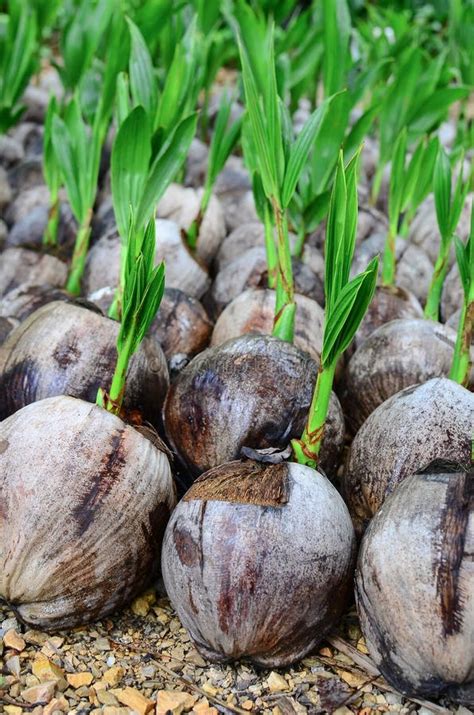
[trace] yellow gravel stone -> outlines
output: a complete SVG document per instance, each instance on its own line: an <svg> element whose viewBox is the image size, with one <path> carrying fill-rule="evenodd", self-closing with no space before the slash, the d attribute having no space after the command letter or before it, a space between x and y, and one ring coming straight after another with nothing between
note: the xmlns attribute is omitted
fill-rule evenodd
<svg viewBox="0 0 474 715"><path fill-rule="evenodd" d="M37 677L40 682L44 682L51 681L56 682L59 690L65 690L67 687L67 683L64 672L60 667L41 654L40 656L35 659L32 664L32 673Z"/></svg>
<svg viewBox="0 0 474 715"><path fill-rule="evenodd" d="M6 648L10 648L20 652L24 650L26 646L25 640L13 629L10 629L4 634L3 639L4 644Z"/></svg>
<svg viewBox="0 0 474 715"><path fill-rule="evenodd" d="M182 691L173 691L163 690L158 692L156 704L156 715L166 715L170 713L173 715L181 715L183 712L192 708L197 699L197 697Z"/></svg>
<svg viewBox="0 0 474 715"><path fill-rule="evenodd" d="M270 691L274 693L283 691L288 690L288 684L284 677L274 671L272 671L269 676L267 680L267 684Z"/></svg>
<svg viewBox="0 0 474 715"><path fill-rule="evenodd" d="M143 696L137 689L130 687L126 687L122 689L114 689L111 691L115 696L119 702L127 706L140 715L145 715L154 708L154 702Z"/></svg>
<svg viewBox="0 0 474 715"><path fill-rule="evenodd" d="M92 682L94 677L92 673L88 672L78 672L80 673L67 674L67 681L73 688L77 689L84 686L89 686Z"/></svg>
<svg viewBox="0 0 474 715"><path fill-rule="evenodd" d="M107 670L102 677L103 681L111 687L116 687L125 674L125 670L120 666L116 665Z"/></svg>

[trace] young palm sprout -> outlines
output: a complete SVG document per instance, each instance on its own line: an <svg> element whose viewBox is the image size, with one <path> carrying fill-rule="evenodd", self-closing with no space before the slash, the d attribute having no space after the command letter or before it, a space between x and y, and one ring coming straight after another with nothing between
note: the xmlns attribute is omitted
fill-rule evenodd
<svg viewBox="0 0 474 715"><path fill-rule="evenodd" d="M142 341L158 310L164 291L165 268L163 263L154 268L155 250L155 221L153 216L148 222L145 228L137 230L134 224L133 215L130 216L125 267L122 320L117 340L118 358L108 396L101 387L97 396L97 404L119 416L125 391L125 382L130 359Z"/></svg>
<svg viewBox="0 0 474 715"><path fill-rule="evenodd" d="M228 127L232 103L232 99L223 93L210 145L207 170L203 193L198 214L187 232L187 240L190 247L194 249L197 243L200 227L205 213L208 207L214 185L218 175L222 170L239 137L242 122L242 118L238 119Z"/></svg>
<svg viewBox="0 0 474 715"><path fill-rule="evenodd" d="M119 129L112 151L111 170L112 198L117 227L121 240L121 265L119 283L109 316L119 320L121 314L123 286L127 250L126 245L128 233L128 206L135 207L146 183L151 198L157 203L181 167L195 132L197 118L189 113L194 109L197 84L195 73L197 59L195 23L191 24L181 42L177 45L171 65L160 95L149 50L139 28L128 18L131 46L128 79L123 72L117 76L117 114ZM148 214L142 212L134 217L141 222ZM130 110L140 108L135 116ZM123 128L127 119L129 124Z"/></svg>
<svg viewBox="0 0 474 715"><path fill-rule="evenodd" d="M329 402L337 361L352 340L364 316L375 290L378 267L378 256L371 261L364 272L349 281L350 271L355 245L357 222L357 175L359 152L351 161L345 170L341 151L331 196L326 236L325 283L326 312L321 362L305 429L301 438L292 440L293 451L297 462L315 468L318 462L327 417Z"/></svg>
<svg viewBox="0 0 474 715"><path fill-rule="evenodd" d="M38 46L36 37L37 33L37 21L36 12L29 6L18 0L11 0L7 3L9 12L0 14L0 134L5 132L18 121L25 108L19 102L35 68Z"/></svg>
<svg viewBox="0 0 474 715"><path fill-rule="evenodd" d="M413 213L417 206L417 201L422 200L425 190L430 188L431 182L431 176L423 176L422 172L425 167L423 161L424 155L422 142L420 143L407 165L406 163L407 141L407 131L405 127L400 133L394 147L390 179L388 211L389 217L389 227L385 244L382 273L382 285L387 286L395 285L396 269L396 239L399 234L400 215L409 205ZM423 185L423 191L420 190L420 180Z"/></svg>
<svg viewBox="0 0 474 715"><path fill-rule="evenodd" d="M407 237L409 229L419 207L432 190L434 167L439 146L439 138L435 136L430 139L426 137L421 139L416 148L408 167L407 183L410 172L417 170L417 178L410 187L410 192L404 192L405 196L401 208L403 219L399 228L399 235L404 238Z"/></svg>
<svg viewBox="0 0 474 715"><path fill-rule="evenodd" d="M465 246L458 237L455 237L456 256L464 294L464 299L459 322L454 358L450 374L451 379L466 387L468 386L471 363L471 345L474 326L474 206L471 212L471 228L469 238Z"/></svg>
<svg viewBox="0 0 474 715"><path fill-rule="evenodd" d="M178 125L160 151L153 158L151 128L146 112L142 106L137 106L123 122L118 132L112 149L111 170L112 199L117 226L122 242L120 278L115 300L109 312L111 317L117 318L122 314L123 289L127 267L129 227L129 206L134 210L134 230L140 232L144 229L145 223L159 200L181 166L196 131L197 114L193 114L180 121Z"/></svg>
<svg viewBox="0 0 474 715"><path fill-rule="evenodd" d="M440 246L428 294L424 313L427 318L437 321L439 317L439 313L442 291L449 264L449 255L454 233L458 224L461 213L469 188L470 180L463 181L463 156L461 159L458 178L452 194L452 172L450 160L444 149L440 146L435 165L433 182L437 221L441 238Z"/></svg>
<svg viewBox="0 0 474 715"><path fill-rule="evenodd" d="M66 290L73 295L79 295L81 291L81 281L89 243L91 218L96 195L101 151L108 123L103 121L100 110L96 115L92 128L84 121L77 96L76 95L66 108L63 120L55 113L52 119L52 142L57 161L61 166L66 190L71 209L79 225L67 283Z"/></svg>
<svg viewBox="0 0 474 715"><path fill-rule="evenodd" d="M59 191L62 181L60 166L54 151L52 138L53 128L53 118L58 112L58 103L56 98L53 94L50 99L45 119L43 146L43 170L44 178L50 193L50 207L48 217L48 222L43 237L43 242L44 246L56 246L60 212Z"/></svg>
<svg viewBox="0 0 474 715"><path fill-rule="evenodd" d="M311 115L295 141L290 140L289 130L277 91L273 37L273 28L267 30L249 8L242 3L237 14L239 23L238 38L247 111L247 120L251 128L252 141L255 152L255 161L266 198L271 204L276 228L278 264L276 288L277 297L273 334L283 340L292 342L296 307L294 300L294 288L288 232L288 207L292 199L308 153L312 145L322 119L327 109L327 100Z"/></svg>

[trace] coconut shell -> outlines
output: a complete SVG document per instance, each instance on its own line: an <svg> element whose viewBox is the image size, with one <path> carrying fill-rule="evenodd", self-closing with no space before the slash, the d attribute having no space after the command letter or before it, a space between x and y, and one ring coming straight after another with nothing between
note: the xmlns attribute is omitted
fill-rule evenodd
<svg viewBox="0 0 474 715"><path fill-rule="evenodd" d="M245 335L218 346L209 348L197 356L182 370L169 390L165 406L165 425L168 438L192 478L213 467L239 457L242 447L258 448L285 447L293 437L301 437L311 401L318 365L308 355L293 345L270 336L256 335ZM343 443L344 427L340 406L336 397L332 394L327 425L321 453L321 467L331 475L335 470Z"/></svg>
<svg viewBox="0 0 474 715"><path fill-rule="evenodd" d="M423 318L423 310L420 303L413 293L399 286L377 286L374 295L357 333L353 344L354 348L358 348L364 341L369 336L378 328L394 320L409 318Z"/></svg>
<svg viewBox="0 0 474 715"><path fill-rule="evenodd" d="M27 406L0 424L0 503L3 509L0 524L0 594L23 622L34 628L47 629L70 628L98 619L124 606L156 576L162 537L167 520L175 504L175 495L168 458L138 431L107 411L81 400L62 396L52 398Z"/></svg>
<svg viewBox="0 0 474 715"><path fill-rule="evenodd" d="M369 335L350 359L345 372L342 400L350 423L357 430L375 409L391 396L408 386L426 382L431 378L449 375L454 353L456 338L456 332L447 326L436 322L417 318L395 320L382 326Z"/></svg>
<svg viewBox="0 0 474 715"><path fill-rule="evenodd" d="M56 395L67 394L95 403L98 388L110 389L117 356L116 346L119 324L100 314L79 306L62 302L52 302L40 308L23 321L9 336L0 349L0 392L2 399L0 406L0 414L3 418L30 403ZM124 407L141 411L146 418L159 428L161 421L161 409L169 382L165 356L156 341L146 339L131 359L126 384Z"/></svg>
<svg viewBox="0 0 474 715"><path fill-rule="evenodd" d="M410 244L415 245L423 249L430 259L432 264L435 264L439 251L440 242L439 227L438 228L435 206L434 197L431 193L420 206L410 228L408 240ZM472 199L468 197L464 204L456 230L456 234L464 241L468 238L470 227L470 220ZM449 255L449 265L455 264L455 253L453 245Z"/></svg>
<svg viewBox="0 0 474 715"><path fill-rule="evenodd" d="M212 331L212 324L200 302L178 289L167 288L164 293L158 313L150 328L148 335L158 340L162 348L171 370L177 369L184 366L194 355L199 353L208 346Z"/></svg>
<svg viewBox="0 0 474 715"><path fill-rule="evenodd" d="M24 248L8 248L1 254L0 267L0 297L21 285L26 284L33 286L48 284L54 287L63 287L67 278L67 267L65 263L51 255L38 253Z"/></svg>
<svg viewBox="0 0 474 715"><path fill-rule="evenodd" d="M263 667L284 667L301 658L315 647L339 618L346 604L352 570L354 550L354 535L347 510L339 494L326 478L308 467L296 464L265 465L249 461L225 464L203 475L189 490L173 514L166 531L162 555L162 570L167 592L182 622L200 652L209 660L221 662L243 658Z"/></svg>
<svg viewBox="0 0 474 715"><path fill-rule="evenodd" d="M206 269L196 261L184 244L177 224L171 221L158 219L156 223L156 247L155 260L156 264L165 261L166 267L166 286L170 288L179 288L193 297L200 298L210 285L210 280ZM121 246L119 237L115 230L104 235L90 250L86 264L83 283L85 294L91 295L103 288L117 286L120 269L120 260Z"/></svg>
<svg viewBox="0 0 474 715"><path fill-rule="evenodd" d="M379 509L388 495L409 475L424 468L436 459L452 460L467 469L470 465L472 436L474 431L474 394L447 378L437 378L420 385L408 388L396 394L381 405L370 415L353 440L343 482L343 492L358 532L361 533L371 518Z"/></svg>
<svg viewBox="0 0 474 715"><path fill-rule="evenodd" d="M219 345L230 339L249 333L272 334L275 311L275 291L268 289L249 289L230 302L218 318L212 334L211 345ZM297 347L306 352L319 362L322 349L324 311L315 301L305 296L296 294L295 299L297 306L295 322L295 331L294 342Z"/></svg>
<svg viewBox="0 0 474 715"><path fill-rule="evenodd" d="M74 300L65 290L45 284L41 285L33 285L27 284L18 286L18 287L8 292L6 296L2 299L0 306L0 316L12 317L21 322L37 309L50 302L57 301L74 302Z"/></svg>
<svg viewBox="0 0 474 715"><path fill-rule="evenodd" d="M216 276L211 290L210 311L217 317L228 304L245 290L249 288L262 288L268 285L267 259L264 247L257 246L242 253L236 258L227 264ZM295 291L312 299L319 301L324 293L323 284L319 277L315 275L309 267L297 259L292 260Z"/></svg>
<svg viewBox="0 0 474 715"><path fill-rule="evenodd" d="M159 217L174 221L182 231L187 232L194 221L198 219L203 192L202 188L197 190L176 184L171 184L158 204L157 213ZM210 264L217 252L226 232L223 209L217 197L212 195L205 213L200 219L199 233L196 248L196 257L206 265Z"/></svg>
<svg viewBox="0 0 474 715"><path fill-rule="evenodd" d="M406 695L437 699L441 697L470 704L474 704L474 655L472 644L474 629L474 571L472 567L474 548L474 473L457 472L419 474L408 477L386 501L371 523L362 541L356 577L356 596L361 625L370 654L380 672L394 688Z"/></svg>

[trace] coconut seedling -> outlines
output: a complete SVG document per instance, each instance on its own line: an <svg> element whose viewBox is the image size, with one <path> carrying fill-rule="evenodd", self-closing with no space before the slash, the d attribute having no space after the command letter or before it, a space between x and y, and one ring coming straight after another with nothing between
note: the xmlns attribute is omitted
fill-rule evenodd
<svg viewBox="0 0 474 715"><path fill-rule="evenodd" d="M277 238L276 310L273 334L281 339L291 341L293 337L295 313L293 278L288 231L288 208L293 197L307 157L327 108L327 100L308 119L297 138L292 141L286 116L277 92L272 28L267 29L247 5L238 3L236 15L239 25L237 31L242 69L242 75L246 104L247 120L251 128L251 146L255 154L255 163L264 193L272 209Z"/></svg>
<svg viewBox="0 0 474 715"><path fill-rule="evenodd" d="M0 488L3 510L0 526L0 596L8 602L24 623L46 629L73 627L100 618L126 604L157 575L163 531L176 499L167 450L152 429L133 426L120 419L128 360L137 348L154 316L164 291L164 270L162 265L154 269L154 216L149 220L144 231L137 231L131 216L124 298L124 315L117 343L118 358L111 388L98 390L97 405L67 396L49 398L28 406L2 422L0 430L1 472Z"/></svg>
<svg viewBox="0 0 474 715"><path fill-rule="evenodd" d="M472 362L471 347L474 328L474 206L471 211L471 226L470 235L465 246L459 238L455 236L456 257L463 289L464 298L459 319L456 343L453 361L449 377L453 380L467 388L470 382L470 371Z"/></svg>
<svg viewBox="0 0 474 715"><path fill-rule="evenodd" d="M353 535L342 500L328 480L314 468L321 462L321 444L327 421L332 382L338 357L350 342L363 316L375 288L378 264L375 258L365 272L349 281L350 266L354 249L357 221L357 155L345 170L340 154L330 205L326 242L326 317L322 357L306 427L300 440L292 440L295 463L284 463L292 449L276 455L276 450L242 450L248 460L232 462L213 468L196 480L174 512L166 532L162 556L162 569L167 591L180 618L200 652L210 660L219 662L242 658L266 667L283 667L300 658L316 646L341 613L346 603L353 561Z"/></svg>
<svg viewBox="0 0 474 715"><path fill-rule="evenodd" d="M198 241L200 228L211 199L213 188L219 173L221 172L228 158L235 146L239 138L242 121L242 116L229 125L229 120L232 104L232 97L223 92L215 123L209 149L208 163L203 191L197 216L186 233L187 242L191 249L195 249Z"/></svg>
<svg viewBox="0 0 474 715"><path fill-rule="evenodd" d="M245 43L255 60L252 66L242 37L240 41L244 87L248 102L247 111L264 191L272 206L278 237L278 269L273 336L246 334L202 352L181 372L169 391L165 408L165 424L168 437L186 468L189 477L195 477L208 469L240 456L241 448L285 447L291 438L301 433L310 403L318 366L307 354L293 345L295 310L293 279L287 227L286 209L294 190L307 153L325 107L317 109L294 143L289 146L274 133L281 130L273 57L272 32L265 32L266 72L262 69L260 35L254 45L254 26L246 23L253 14L245 5L243 27L248 34ZM334 470L342 446L343 420L337 399L332 394L329 424L323 451L325 468ZM259 94L256 77L267 83L266 89Z"/></svg>
<svg viewBox="0 0 474 715"><path fill-rule="evenodd" d="M449 265L449 257L453 239L470 185L470 176L464 181L463 174L463 156L461 156L457 179L453 191L451 162L445 150L440 145L435 165L433 183L437 221L441 239L438 256L435 264L434 271L425 306L425 318L437 321L439 317L440 306L442 291Z"/></svg>
<svg viewBox="0 0 474 715"><path fill-rule="evenodd" d="M4 133L18 121L25 108L20 103L24 91L36 66L38 46L37 37L37 20L35 11L31 6L25 7L23 3L17 0L8 0L8 13L0 13L0 133Z"/></svg>
<svg viewBox="0 0 474 715"><path fill-rule="evenodd" d="M121 314L121 306L126 256L126 243L128 232L128 208L130 204L137 209L135 216L138 230L147 213L151 202L157 203L181 167L195 133L197 117L189 112L195 107L189 97L194 95L193 70L196 60L194 25L189 28L184 40L177 46L171 68L161 93L159 95L151 57L144 39L136 25L129 18L128 22L131 41L131 48L129 68L129 82L122 72L117 79L117 98L119 129L112 148L111 165L112 200L117 228L121 241L120 273L116 295L109 312L110 316L118 319ZM148 203L146 210L137 205L138 196ZM173 97L172 92L179 88L179 97Z"/></svg>
<svg viewBox="0 0 474 715"><path fill-rule="evenodd" d="M43 175L49 190L50 196L50 206L48 216L48 221L43 236L43 243L44 247L56 247L58 239L57 239L60 214L60 206L59 193L62 183L61 169L54 151L52 139L53 123L53 118L59 111L57 98L53 94L49 102L45 118L43 144Z"/></svg>
<svg viewBox="0 0 474 715"><path fill-rule="evenodd" d="M293 449L298 462L314 467L319 463L321 447L327 419L329 402L338 360L351 342L367 310L375 290L378 268L378 257L372 260L364 272L349 281L351 265L355 246L357 223L357 181L358 153L351 161L345 171L341 151L332 192L327 225L325 249L325 316L321 362L306 425L300 440L292 440Z"/></svg>
<svg viewBox="0 0 474 715"><path fill-rule="evenodd" d="M442 460L430 465L421 473L408 476L387 499L368 527L362 542L356 575L356 596L361 625L371 657L387 681L400 692L412 697L443 698L468 705L472 703L473 676L472 635L474 624L474 574L471 567L473 510L472 489L473 472Z"/></svg>

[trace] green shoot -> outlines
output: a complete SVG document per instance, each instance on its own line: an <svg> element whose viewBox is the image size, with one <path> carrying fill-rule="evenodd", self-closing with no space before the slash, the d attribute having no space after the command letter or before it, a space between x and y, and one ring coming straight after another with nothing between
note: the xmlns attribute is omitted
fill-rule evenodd
<svg viewBox="0 0 474 715"><path fill-rule="evenodd" d="M83 119L77 98L74 98L66 108L64 119L55 114L52 119L52 143L57 162L61 167L65 186L72 212L79 225L66 288L71 295L79 295L81 291L81 281L89 243L91 217L96 194L101 150L104 137L99 120L91 129Z"/></svg>
<svg viewBox="0 0 474 715"><path fill-rule="evenodd" d="M294 300L294 289L288 233L288 207L293 197L307 157L328 105L324 103L310 117L294 142L288 134L288 126L277 90L274 54L273 27L268 32L246 4L239 3L239 21L238 38L248 119L255 153L255 161L265 195L272 208L277 236L277 246L278 264L276 294L276 309L273 334L283 340L291 342L293 338L296 307Z"/></svg>
<svg viewBox="0 0 474 715"><path fill-rule="evenodd" d="M439 313L442 291L449 264L449 254L453 238L469 188L470 180L463 181L463 156L461 158L459 174L452 194L452 172L450 159L441 145L438 150L434 171L433 183L437 221L441 239L439 251L429 289L424 312L426 318L436 321L439 319Z"/></svg>
<svg viewBox="0 0 474 715"><path fill-rule="evenodd" d="M223 94L216 120L209 151L207 172L198 216L188 230L187 238L190 248L195 248L198 240L200 226L209 204L215 182L239 138L242 121L241 117L228 127L229 120L232 103L232 99Z"/></svg>
<svg viewBox="0 0 474 715"><path fill-rule="evenodd" d="M8 14L0 14L0 133L4 133L18 121L25 108L19 102L34 70L36 65L38 45L36 40L37 32L36 14L32 9L19 0L10 0L8 4Z"/></svg>
<svg viewBox="0 0 474 715"><path fill-rule="evenodd" d="M114 5L113 0L80 0L78 6L70 13L61 36L60 46L63 63L58 68L64 88L72 92L76 90L90 67L111 17Z"/></svg>
<svg viewBox="0 0 474 715"><path fill-rule="evenodd" d="M59 221L60 202L59 201L59 192L62 182L61 171L54 151L52 139L53 123L53 118L58 112L58 103L56 98L53 94L50 99L45 119L43 146L43 174L50 193L50 206L48 216L48 222L43 237L43 246L48 247L57 246L57 236Z"/></svg>
<svg viewBox="0 0 474 715"><path fill-rule="evenodd" d="M324 53L323 68L324 95L328 97L343 89L347 86L347 74L350 63L350 53L351 17L346 0L323 0Z"/></svg>
<svg viewBox="0 0 474 715"><path fill-rule="evenodd" d="M402 129L394 145L392 160L392 169L390 173L390 185L388 199L388 229L383 260L382 277L382 284L388 286L394 285L395 281L396 265L395 244L399 231L401 214L408 206L415 207L415 203L424 195L425 186L431 187L431 177L422 174L427 164L423 162L424 154L424 146L421 142L408 163L406 162L407 144L407 129ZM424 189L420 191L420 183Z"/></svg>
<svg viewBox="0 0 474 715"><path fill-rule="evenodd" d="M408 168L407 182L411 183L411 188L410 192L406 192L405 199L402 204L401 209L403 216L403 220L398 233L403 237L407 237L409 229L418 208L432 190L434 167L437 155L439 144L439 139L435 136L430 139L425 138L421 139L413 155Z"/></svg>
<svg viewBox="0 0 474 715"><path fill-rule="evenodd" d="M118 356L109 395L99 388L96 403L115 414L120 414L124 396L126 377L130 359L137 350L157 312L163 296L165 281L165 269L163 263L154 268L155 250L155 221L153 216L143 228L137 230L131 217L128 230L124 280L123 303L123 312L120 329L117 340L117 348Z"/></svg>
<svg viewBox="0 0 474 715"><path fill-rule="evenodd" d="M292 440L294 456L297 462L313 467L317 465L326 422L334 376L338 359L350 344L366 312L375 290L378 268L378 257L372 260L364 272L349 281L351 265L355 247L358 209L357 198L357 176L359 151L345 169L341 151L332 190L326 232L325 279L325 291L326 309L321 362L306 425L301 438Z"/></svg>
<svg viewBox="0 0 474 715"><path fill-rule="evenodd" d="M151 129L148 117L143 107L137 106L123 122L116 136L112 150L111 172L112 199L118 231L122 241L121 266L119 284L114 302L109 312L110 317L119 318L122 313L123 296L128 252L127 244L129 236L129 211L131 206L134 214L134 230L140 233L159 200L183 163L196 130L197 115L193 114L180 121L166 143L155 157L152 156L152 142Z"/></svg>
<svg viewBox="0 0 474 715"><path fill-rule="evenodd" d="M466 387L469 385L471 362L471 346L474 328L474 206L471 211L471 223L470 236L465 246L457 236L455 240L456 256L464 294L464 299L459 322L454 356L450 374L451 379Z"/></svg>

